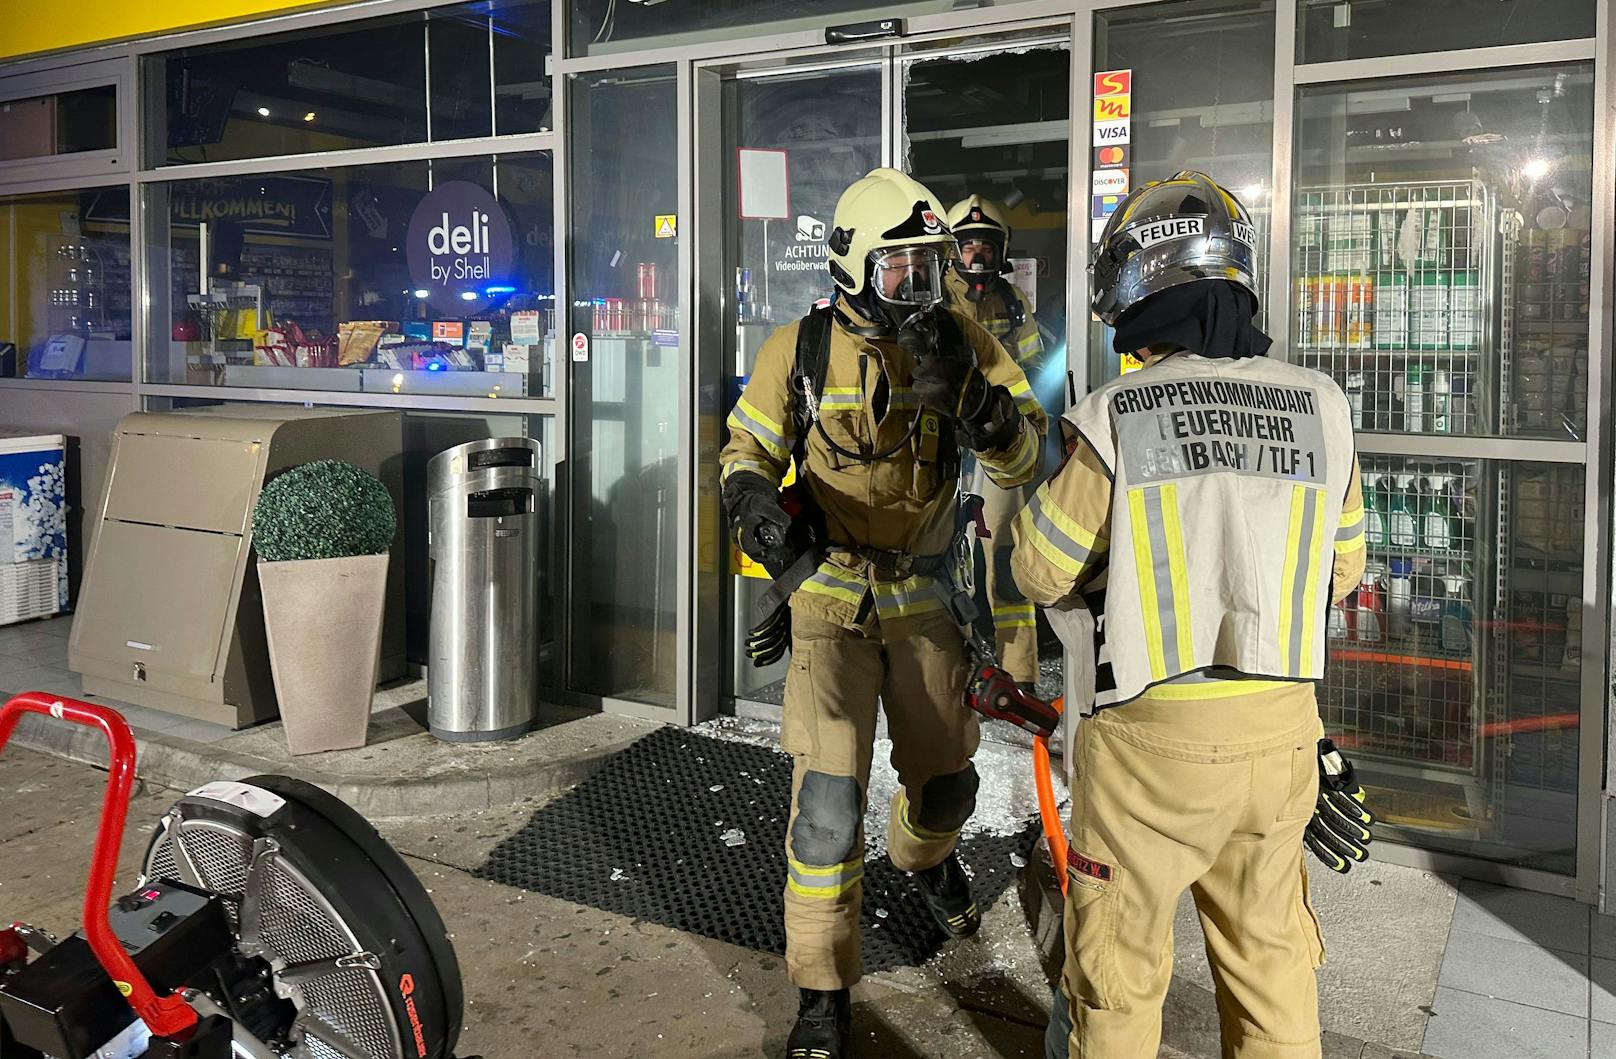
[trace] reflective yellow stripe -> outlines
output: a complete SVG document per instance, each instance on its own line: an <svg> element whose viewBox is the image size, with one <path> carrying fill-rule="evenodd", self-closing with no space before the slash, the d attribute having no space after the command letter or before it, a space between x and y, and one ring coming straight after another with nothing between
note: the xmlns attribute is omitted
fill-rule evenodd
<svg viewBox="0 0 1616 1059"><path fill-rule="evenodd" d="M1304 609L1301 639L1301 664L1299 676L1305 676L1313 672L1314 644L1321 609L1318 604L1319 577L1310 564L1302 604ZM1308 554L1310 562L1316 562L1322 551L1324 532L1325 492L1320 489L1314 489L1312 499L1314 510L1313 524Z"/></svg>
<svg viewBox="0 0 1616 1059"><path fill-rule="evenodd" d="M1038 447L1030 430L1023 426L1016 442L1005 456L996 460L978 454L979 459L987 470L990 477L997 482L1014 482L1025 477L1031 470L1037 459Z"/></svg>
<svg viewBox="0 0 1616 1059"><path fill-rule="evenodd" d="M1285 558L1280 586L1280 605L1278 625L1280 667L1282 671L1289 672L1289 660L1291 656L1291 634L1295 601L1292 589L1300 556L1301 534L1306 490L1301 486L1294 486L1287 532Z"/></svg>
<svg viewBox="0 0 1616 1059"><path fill-rule="evenodd" d="M913 838L922 842L941 842L954 840L959 834L959 830L944 832L930 831L911 822L909 815L909 805L905 788L899 787L896 811L901 827Z"/></svg>
<svg viewBox="0 0 1616 1059"><path fill-rule="evenodd" d="M1055 502L1050 484L1046 483L1037 490L1034 498L1038 515L1052 524L1053 528L1066 536L1079 547L1091 553L1105 552L1108 547L1108 541L1089 531Z"/></svg>
<svg viewBox="0 0 1616 1059"><path fill-rule="evenodd" d="M802 884L795 878L788 878L788 887L791 892L807 898L830 900L840 897L859 885L863 876L861 872L858 877L851 880L824 886L810 886Z"/></svg>
<svg viewBox="0 0 1616 1059"><path fill-rule="evenodd" d="M789 454L782 426L763 413L743 396L738 400L727 421L729 429L742 431L752 436L773 456L785 461Z"/></svg>
<svg viewBox="0 0 1616 1059"><path fill-rule="evenodd" d="M1362 548L1365 544L1364 527L1364 510L1360 508L1350 512L1343 511L1339 519L1334 539L1334 549L1337 554L1349 554Z"/></svg>
<svg viewBox="0 0 1616 1059"><path fill-rule="evenodd" d="M800 591L827 596L855 604L862 600L866 586L862 580L843 578L837 569L826 564L821 566L818 571L800 586Z"/></svg>
<svg viewBox="0 0 1616 1059"><path fill-rule="evenodd" d="M1199 700L1216 699L1251 694L1295 686L1298 682L1271 680L1210 680L1183 684L1171 683L1156 685L1145 692L1143 697L1161 700Z"/></svg>
<svg viewBox="0 0 1616 1059"><path fill-rule="evenodd" d="M906 617L943 609L944 604L936 589L935 582L929 577L919 575L899 582L873 582L871 586L878 614L883 618Z"/></svg>
<svg viewBox="0 0 1616 1059"><path fill-rule="evenodd" d="M1141 599L1141 613L1145 629L1146 648L1153 680L1161 680L1167 676L1162 647L1162 631L1143 489L1132 489L1128 494L1132 540L1135 553L1136 573Z"/></svg>
<svg viewBox="0 0 1616 1059"><path fill-rule="evenodd" d="M863 407L863 393L860 387L825 387L822 393L820 403L822 408L853 409Z"/></svg>
<svg viewBox="0 0 1616 1059"><path fill-rule="evenodd" d="M1017 604L1007 604L993 607L992 612L996 629L1001 630L1036 626L1036 613L1034 605L1030 603L1021 603Z"/></svg>
<svg viewBox="0 0 1616 1059"><path fill-rule="evenodd" d="M1042 348L1041 337L1037 332L1033 332L1024 337L1019 341L1018 346L1019 350L1024 354L1030 354L1041 352Z"/></svg>
<svg viewBox="0 0 1616 1059"><path fill-rule="evenodd" d="M810 865L788 856L788 888L797 895L817 899L835 899L850 891L862 880L864 873L864 863L862 859L852 860L840 864L826 866Z"/></svg>
<svg viewBox="0 0 1616 1059"><path fill-rule="evenodd" d="M732 474L744 471L757 474L765 478L778 487L781 480L779 472L771 465L758 460L742 459L735 459L724 465L721 475L721 482L726 481Z"/></svg>
<svg viewBox="0 0 1616 1059"><path fill-rule="evenodd" d="M1161 488L1161 507L1169 558L1169 566L1177 633L1178 671L1185 672L1195 667L1193 638L1191 624L1190 596L1187 574L1187 564L1175 483L1168 483Z"/></svg>

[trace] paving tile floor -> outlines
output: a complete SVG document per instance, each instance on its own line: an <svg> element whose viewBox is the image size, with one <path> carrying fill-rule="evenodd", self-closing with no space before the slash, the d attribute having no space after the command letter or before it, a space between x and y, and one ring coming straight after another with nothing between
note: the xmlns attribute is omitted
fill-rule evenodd
<svg viewBox="0 0 1616 1059"><path fill-rule="evenodd" d="M1461 885L1422 1047L1423 1054L1450 1059L1616 1059L1616 920L1569 899L1467 881Z"/></svg>

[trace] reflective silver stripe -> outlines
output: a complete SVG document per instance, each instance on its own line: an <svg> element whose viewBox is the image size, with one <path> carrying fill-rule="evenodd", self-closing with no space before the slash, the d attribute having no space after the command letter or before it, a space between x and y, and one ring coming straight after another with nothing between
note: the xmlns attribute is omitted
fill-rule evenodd
<svg viewBox="0 0 1616 1059"><path fill-rule="evenodd" d="M1351 522L1343 523L1336 531L1335 538L1336 542L1345 542L1353 540L1363 532L1364 515L1361 509Z"/></svg>
<svg viewBox="0 0 1616 1059"><path fill-rule="evenodd" d="M738 402L731 412L731 419L737 423L778 455L787 451L786 439L779 433L757 419L746 411L742 404Z"/></svg>
<svg viewBox="0 0 1616 1059"><path fill-rule="evenodd" d="M910 387L895 386L890 389L888 402L889 408L911 408L918 407L920 403L919 398Z"/></svg>
<svg viewBox="0 0 1616 1059"><path fill-rule="evenodd" d="M1035 492L1028 508L1034 527L1053 545L1072 560L1086 566L1092 561L1094 553L1076 542L1052 520L1044 511L1044 490Z"/></svg>
<svg viewBox="0 0 1616 1059"><path fill-rule="evenodd" d="M864 877L865 868L862 860L828 868L820 868L804 865L812 870L800 870L795 862L788 859L788 871L790 879L802 887L814 890L828 888L843 888Z"/></svg>
<svg viewBox="0 0 1616 1059"><path fill-rule="evenodd" d="M1162 486L1155 486L1143 490L1146 524L1150 540L1152 568L1160 626L1163 663L1169 676L1180 672L1178 644L1177 613L1171 569L1171 555L1167 539L1162 507Z"/></svg>
<svg viewBox="0 0 1616 1059"><path fill-rule="evenodd" d="M1306 615L1304 601L1315 558L1311 549L1317 506L1311 491L1303 490L1300 531L1295 539L1297 552L1293 587L1290 635L1286 675L1301 676L1301 661L1303 649L1303 628Z"/></svg>
<svg viewBox="0 0 1616 1059"><path fill-rule="evenodd" d="M804 586L819 585L831 590L832 594L841 595L845 593L850 594L855 597L855 602L862 597L867 587L864 582L855 580L846 580L838 577L821 568L808 579Z"/></svg>
<svg viewBox="0 0 1616 1059"><path fill-rule="evenodd" d="M945 605L939 591L938 582L932 578L920 576L913 579L913 586L906 590L896 591L877 585L874 593L877 612L885 616L902 616L926 610L939 609Z"/></svg>

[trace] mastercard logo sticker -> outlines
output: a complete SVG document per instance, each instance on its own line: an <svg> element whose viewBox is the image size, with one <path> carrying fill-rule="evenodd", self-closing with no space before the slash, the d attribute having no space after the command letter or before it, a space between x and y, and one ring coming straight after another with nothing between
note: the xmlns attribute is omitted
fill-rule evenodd
<svg viewBox="0 0 1616 1059"><path fill-rule="evenodd" d="M1125 158L1125 149L1120 146L1109 146L1098 149L1098 161L1100 165L1121 165Z"/></svg>

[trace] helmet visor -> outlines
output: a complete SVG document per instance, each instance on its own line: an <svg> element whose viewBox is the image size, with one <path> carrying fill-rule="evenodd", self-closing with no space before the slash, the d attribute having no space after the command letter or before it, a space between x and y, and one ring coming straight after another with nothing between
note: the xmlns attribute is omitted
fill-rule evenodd
<svg viewBox="0 0 1616 1059"><path fill-rule="evenodd" d="M936 246L922 246L873 251L870 256L872 267L872 285L877 297L888 304L908 308L927 308L942 301L943 293L944 257Z"/></svg>

